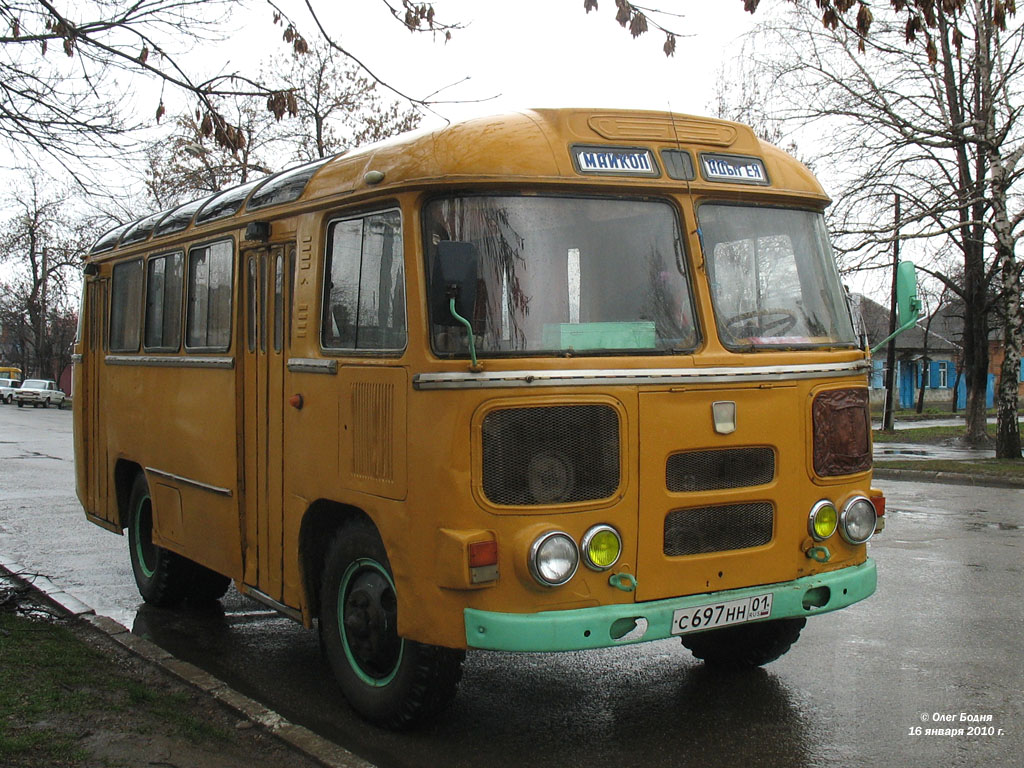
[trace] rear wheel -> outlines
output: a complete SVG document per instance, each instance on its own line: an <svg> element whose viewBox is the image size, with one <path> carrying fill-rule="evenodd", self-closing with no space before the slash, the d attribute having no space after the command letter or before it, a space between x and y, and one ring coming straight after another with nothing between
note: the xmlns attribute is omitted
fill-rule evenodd
<svg viewBox="0 0 1024 768"><path fill-rule="evenodd" d="M743 668L761 666L777 659L786 653L797 640L807 620L802 618L780 619L741 625L681 636L682 644L692 652L695 657L710 665Z"/></svg>
<svg viewBox="0 0 1024 768"><path fill-rule="evenodd" d="M152 505L147 482L141 472L135 479L130 500L128 534L131 560L135 580L140 593L146 602L161 607L177 605L185 599L200 602L211 602L217 600L225 594L231 582L229 578L204 567L182 556L156 545L152 538L153 526Z"/></svg>
<svg viewBox="0 0 1024 768"><path fill-rule="evenodd" d="M135 478L130 499L128 533L131 561L136 584L145 602L158 606L165 607L177 604L184 599L188 581L186 561L178 555L155 544L152 539L153 525L152 503L145 476L141 473Z"/></svg>
<svg viewBox="0 0 1024 768"><path fill-rule="evenodd" d="M386 552L376 529L366 521L349 522L337 532L328 549L321 592L320 634L322 646L343 693L353 708L368 720L392 728L407 728L441 711L453 700L460 677L464 651L423 644L400 637L397 632L397 597Z"/></svg>

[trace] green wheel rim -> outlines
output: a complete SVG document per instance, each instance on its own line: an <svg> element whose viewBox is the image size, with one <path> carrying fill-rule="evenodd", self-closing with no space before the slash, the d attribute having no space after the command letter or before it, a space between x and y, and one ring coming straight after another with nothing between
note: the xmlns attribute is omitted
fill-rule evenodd
<svg viewBox="0 0 1024 768"><path fill-rule="evenodd" d="M389 601L394 600L394 583L386 568L373 559L364 558L352 562L343 575L338 593L337 612L339 633L349 666L358 678L367 685L377 688L388 686L397 675L404 653L405 641L397 636L396 610L390 608L380 600L372 599L365 610L354 611L352 604L356 592L372 593L374 585L385 589L374 596ZM379 629L382 619L385 623L385 635L377 634L374 639L381 642L370 645L384 645L385 649L376 654L376 659L368 658L366 638L357 637L360 632L356 625L365 625L368 632ZM362 621L364 612L371 614L370 620ZM385 667L379 663L385 659L391 662ZM396 633L391 638L390 632Z"/></svg>
<svg viewBox="0 0 1024 768"><path fill-rule="evenodd" d="M135 549L140 570L147 579L151 579L155 574L155 567L151 568L147 560L147 548L155 556L155 548L152 542L152 521L151 508L149 504L151 498L147 495L141 499L135 512L133 523L135 536ZM143 519L144 513L146 518L144 526Z"/></svg>

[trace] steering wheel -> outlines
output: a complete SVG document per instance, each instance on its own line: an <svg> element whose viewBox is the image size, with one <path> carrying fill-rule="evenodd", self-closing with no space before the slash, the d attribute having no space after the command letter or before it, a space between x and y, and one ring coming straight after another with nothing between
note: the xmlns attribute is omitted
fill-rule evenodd
<svg viewBox="0 0 1024 768"><path fill-rule="evenodd" d="M745 338L754 334L740 332L749 329L756 329L762 335L769 335L768 331L774 331L774 335L783 335L796 324L798 317L795 311L784 308L774 308L772 309L762 309L734 315L724 321L725 330L735 338ZM756 319L756 323L749 322Z"/></svg>

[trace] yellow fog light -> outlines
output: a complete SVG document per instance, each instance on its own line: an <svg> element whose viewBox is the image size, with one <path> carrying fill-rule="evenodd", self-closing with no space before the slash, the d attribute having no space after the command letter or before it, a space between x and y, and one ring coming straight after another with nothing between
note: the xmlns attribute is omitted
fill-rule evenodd
<svg viewBox="0 0 1024 768"><path fill-rule="evenodd" d="M608 525L597 525L589 529L584 536L581 543L581 549L584 555L584 563L593 570L602 571L609 569L615 564L621 555L622 545L621 537L615 529Z"/></svg>
<svg viewBox="0 0 1024 768"><path fill-rule="evenodd" d="M835 533L838 523L839 516L835 506L831 501L821 500L815 504L810 513L808 524L808 532L816 541L824 541Z"/></svg>

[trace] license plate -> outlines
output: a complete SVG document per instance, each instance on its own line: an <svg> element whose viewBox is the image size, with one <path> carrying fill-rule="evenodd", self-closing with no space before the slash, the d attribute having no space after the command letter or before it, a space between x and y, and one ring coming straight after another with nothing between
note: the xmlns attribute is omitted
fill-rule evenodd
<svg viewBox="0 0 1024 768"><path fill-rule="evenodd" d="M769 618L771 615L773 594L769 593L747 598L692 607L676 610L673 616L672 634L677 635L708 630L751 621Z"/></svg>

